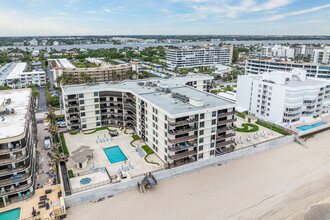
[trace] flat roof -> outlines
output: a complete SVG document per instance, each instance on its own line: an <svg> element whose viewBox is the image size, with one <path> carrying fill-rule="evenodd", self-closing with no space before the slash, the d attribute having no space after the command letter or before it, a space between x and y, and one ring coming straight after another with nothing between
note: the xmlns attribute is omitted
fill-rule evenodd
<svg viewBox="0 0 330 220"><path fill-rule="evenodd" d="M23 133L25 128L29 105L31 93L31 89L14 89L10 90L4 90L0 91L0 111L4 111L6 109L10 110L14 109L15 113L7 115L4 115L4 120L0 117L0 140L6 138L14 137L19 135ZM4 101L10 98L11 102L8 104L3 105Z"/></svg>
<svg viewBox="0 0 330 220"><path fill-rule="evenodd" d="M7 79L13 79L21 77L19 76L20 74L21 73L25 71L27 66L27 63L15 63L15 66L14 67L9 74L8 73Z"/></svg>
<svg viewBox="0 0 330 220"><path fill-rule="evenodd" d="M77 94L83 91L101 91L110 89L116 91L132 92L151 102L160 108L172 114L179 114L181 113L195 111L207 108L212 108L220 106L234 105L235 103L209 93L201 91L185 85L185 82L197 80L210 80L214 77L207 75L196 74L192 75L188 75L184 77L172 77L168 79L154 78L147 79L126 81L116 83L112 82L104 83L98 83L95 85L81 85L63 86L62 89L64 94ZM184 103L180 99L172 97L172 93L178 93L187 97L191 100L198 102L203 102L203 106L193 105L188 102ZM168 93L163 92L162 89L168 89L172 91ZM147 86L147 83L153 85Z"/></svg>
<svg viewBox="0 0 330 220"><path fill-rule="evenodd" d="M290 61L279 61L271 59L247 59L249 60L258 61L267 62L278 63L287 64L300 65L304 65L319 66L325 66L330 67L330 64L320 64L314 63L302 62L302 63Z"/></svg>
<svg viewBox="0 0 330 220"><path fill-rule="evenodd" d="M58 67L69 68L75 68L77 67L73 65L68 59L64 58L59 58L61 59L55 59L55 61Z"/></svg>

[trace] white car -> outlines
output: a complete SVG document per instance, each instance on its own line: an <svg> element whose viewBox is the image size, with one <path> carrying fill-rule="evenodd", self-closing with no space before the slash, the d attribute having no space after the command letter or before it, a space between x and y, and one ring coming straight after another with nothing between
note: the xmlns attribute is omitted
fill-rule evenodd
<svg viewBox="0 0 330 220"><path fill-rule="evenodd" d="M51 141L50 137L45 137L44 142L44 146L46 150L51 149Z"/></svg>

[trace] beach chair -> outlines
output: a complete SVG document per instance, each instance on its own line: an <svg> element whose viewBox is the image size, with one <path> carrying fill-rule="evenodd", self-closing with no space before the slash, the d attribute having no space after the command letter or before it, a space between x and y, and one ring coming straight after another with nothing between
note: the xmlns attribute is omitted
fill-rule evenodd
<svg viewBox="0 0 330 220"><path fill-rule="evenodd" d="M111 142L113 139L111 136L110 138Z"/></svg>
<svg viewBox="0 0 330 220"><path fill-rule="evenodd" d="M103 139L103 142L105 142L105 139Z"/></svg>
<svg viewBox="0 0 330 220"><path fill-rule="evenodd" d="M126 164L126 169L129 170L130 170L129 166L127 165Z"/></svg>
<svg viewBox="0 0 330 220"><path fill-rule="evenodd" d="M118 167L118 172L121 173L121 169L119 168Z"/></svg>
<svg viewBox="0 0 330 220"><path fill-rule="evenodd" d="M98 143L98 140L96 140L96 143Z"/></svg>
<svg viewBox="0 0 330 220"><path fill-rule="evenodd" d="M102 142L101 138L100 140L99 140L101 144Z"/></svg>
<svg viewBox="0 0 330 220"><path fill-rule="evenodd" d="M106 137L107 143L109 141L108 137L107 139Z"/></svg>
<svg viewBox="0 0 330 220"><path fill-rule="evenodd" d="M94 162L93 164L90 168L91 171L94 167Z"/></svg>
<svg viewBox="0 0 330 220"><path fill-rule="evenodd" d="M97 171L99 168L97 165L94 169L94 171Z"/></svg>
<svg viewBox="0 0 330 220"><path fill-rule="evenodd" d="M134 169L134 166L132 164L131 165L129 161L129 165L131 169Z"/></svg>
<svg viewBox="0 0 330 220"><path fill-rule="evenodd" d="M126 171L126 169L122 164L122 170L125 171Z"/></svg>

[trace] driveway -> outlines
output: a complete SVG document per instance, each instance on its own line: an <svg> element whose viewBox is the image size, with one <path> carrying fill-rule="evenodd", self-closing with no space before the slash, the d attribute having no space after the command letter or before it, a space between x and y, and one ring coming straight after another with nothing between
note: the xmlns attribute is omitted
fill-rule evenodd
<svg viewBox="0 0 330 220"><path fill-rule="evenodd" d="M48 110L46 96L46 88L44 87L40 87L39 86L38 91L40 94L38 101L38 108L37 113L42 112L47 112Z"/></svg>

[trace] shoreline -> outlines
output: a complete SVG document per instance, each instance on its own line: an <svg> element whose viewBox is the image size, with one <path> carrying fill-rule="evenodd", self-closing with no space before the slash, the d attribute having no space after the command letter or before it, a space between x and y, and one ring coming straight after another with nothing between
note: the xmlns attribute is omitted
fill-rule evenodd
<svg viewBox="0 0 330 220"><path fill-rule="evenodd" d="M68 219L102 219L106 216L123 219L151 219L157 217L157 219L179 218L186 219L221 219L283 219L294 220L303 219L310 207L330 197L330 192L328 188L330 181L330 149L328 145L329 130L318 134L307 142L308 149L296 143L292 143L226 163L221 166L214 166L162 182L142 195L136 190L128 191L114 196L97 203L87 203L72 207L68 211Z"/></svg>

